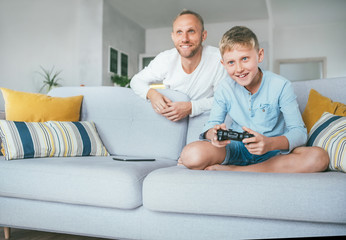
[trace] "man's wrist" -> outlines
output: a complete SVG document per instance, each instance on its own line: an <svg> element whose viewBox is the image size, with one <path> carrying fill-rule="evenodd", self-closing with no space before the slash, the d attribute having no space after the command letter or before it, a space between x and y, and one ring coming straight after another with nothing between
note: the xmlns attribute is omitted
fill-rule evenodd
<svg viewBox="0 0 346 240"><path fill-rule="evenodd" d="M153 95L153 93L154 95L156 91L154 89L150 88L147 93L146 97L149 101Z"/></svg>

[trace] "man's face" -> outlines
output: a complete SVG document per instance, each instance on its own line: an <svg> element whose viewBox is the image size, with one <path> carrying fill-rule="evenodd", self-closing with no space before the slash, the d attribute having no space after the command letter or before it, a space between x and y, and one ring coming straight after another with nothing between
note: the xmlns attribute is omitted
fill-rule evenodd
<svg viewBox="0 0 346 240"><path fill-rule="evenodd" d="M263 58L263 49L260 49L258 53L255 48L238 45L233 49L225 52L223 55L222 63L227 71L230 77L240 85L246 88L250 91L255 90L259 87L261 81L258 68L258 63L262 62Z"/></svg>
<svg viewBox="0 0 346 240"><path fill-rule="evenodd" d="M185 14L177 18L173 24L173 31L171 36L175 46L181 56L185 58L190 58L194 56L198 52L202 49L202 43L206 38L206 31L202 31L202 26L198 19L193 15L189 14Z"/></svg>

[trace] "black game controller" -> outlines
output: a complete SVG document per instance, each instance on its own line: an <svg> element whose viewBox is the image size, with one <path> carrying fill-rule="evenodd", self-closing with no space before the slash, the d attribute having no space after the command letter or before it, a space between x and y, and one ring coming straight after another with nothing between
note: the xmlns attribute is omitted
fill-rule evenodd
<svg viewBox="0 0 346 240"><path fill-rule="evenodd" d="M217 133L217 140L219 141L230 140L241 141L246 138L250 138L255 136L254 135L247 132L240 133L230 129L228 130L218 130Z"/></svg>

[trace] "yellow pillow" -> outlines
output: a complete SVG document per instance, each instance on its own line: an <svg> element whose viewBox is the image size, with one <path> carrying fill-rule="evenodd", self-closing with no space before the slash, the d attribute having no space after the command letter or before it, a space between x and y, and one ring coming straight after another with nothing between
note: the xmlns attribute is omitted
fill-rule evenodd
<svg viewBox="0 0 346 240"><path fill-rule="evenodd" d="M308 101L306 106L302 115L303 120L307 128L307 129L309 133L312 127L320 118L324 112L328 112L335 115L342 116L346 116L346 105L342 103L338 102L333 102L330 98L323 96L315 90L311 88L309 95Z"/></svg>
<svg viewBox="0 0 346 240"><path fill-rule="evenodd" d="M46 94L31 93L16 91L4 88L0 88L2 92L4 98L5 104L6 120L15 121L34 122L57 121L79 121L80 115L80 110L83 96L66 97L53 97L45 95Z"/></svg>

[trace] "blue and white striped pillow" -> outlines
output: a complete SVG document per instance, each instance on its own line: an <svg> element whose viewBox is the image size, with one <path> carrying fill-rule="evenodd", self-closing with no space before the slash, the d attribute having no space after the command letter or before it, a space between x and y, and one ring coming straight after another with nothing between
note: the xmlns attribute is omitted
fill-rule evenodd
<svg viewBox="0 0 346 240"><path fill-rule="evenodd" d="M325 112L321 117L314 125L311 129L307 146L318 146L324 149L328 152L330 159L329 169L332 170L346 172L346 117L338 116Z"/></svg>
<svg viewBox="0 0 346 240"><path fill-rule="evenodd" d="M56 121L40 122L18 122L14 121L0 120L0 134L3 144L4 155L6 160L27 158L44 157L61 157L84 156L108 156L109 154L103 144L98 134L94 123L85 121L79 122L60 122Z"/></svg>

